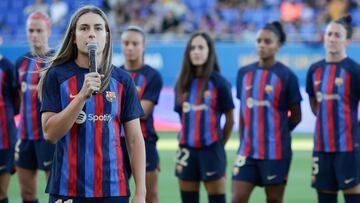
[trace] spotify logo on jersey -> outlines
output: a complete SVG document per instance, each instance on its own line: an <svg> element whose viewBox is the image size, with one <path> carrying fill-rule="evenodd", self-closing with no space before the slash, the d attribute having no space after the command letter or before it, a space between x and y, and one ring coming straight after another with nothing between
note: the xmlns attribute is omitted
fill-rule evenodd
<svg viewBox="0 0 360 203"><path fill-rule="evenodd" d="M85 115L87 114L83 111L81 111L77 117L75 122L78 124L82 124L87 120L94 122L99 121L103 121L108 122L112 120L112 116L110 114L98 115L91 114Z"/></svg>
<svg viewBox="0 0 360 203"><path fill-rule="evenodd" d="M81 111L77 117L75 122L78 124L81 124L85 122L86 120L86 113L83 111Z"/></svg>

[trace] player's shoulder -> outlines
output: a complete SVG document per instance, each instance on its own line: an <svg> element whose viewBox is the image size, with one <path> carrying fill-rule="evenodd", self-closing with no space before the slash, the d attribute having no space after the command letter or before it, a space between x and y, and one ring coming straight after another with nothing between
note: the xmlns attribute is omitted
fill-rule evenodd
<svg viewBox="0 0 360 203"><path fill-rule="evenodd" d="M211 82L212 82L217 86L221 86L230 84L226 78L220 74L221 73L217 71L213 71L210 76L210 78Z"/></svg>
<svg viewBox="0 0 360 203"><path fill-rule="evenodd" d="M132 79L129 73L122 67L117 67L113 65L112 68L112 72L111 77L116 80L120 82L121 83L126 83L132 80Z"/></svg>
<svg viewBox="0 0 360 203"><path fill-rule="evenodd" d="M326 62L325 59L320 59L322 60L319 60L311 64L309 68L309 71L312 72L319 68L322 68L326 66Z"/></svg>
<svg viewBox="0 0 360 203"><path fill-rule="evenodd" d="M143 68L144 73L150 76L151 77L161 77L160 72L156 69L153 67L149 65L145 64Z"/></svg>
<svg viewBox="0 0 360 203"><path fill-rule="evenodd" d="M258 62L254 62L254 63L249 64L239 68L238 73L238 75L246 73L252 70L257 67Z"/></svg>
<svg viewBox="0 0 360 203"><path fill-rule="evenodd" d="M279 71L279 73L284 75L291 76L295 75L294 71L288 66L284 64L283 63L278 61L278 62L275 63L275 69Z"/></svg>
<svg viewBox="0 0 360 203"><path fill-rule="evenodd" d="M0 55L0 68L4 70L12 69L13 65L10 61L10 60L5 57L2 55Z"/></svg>

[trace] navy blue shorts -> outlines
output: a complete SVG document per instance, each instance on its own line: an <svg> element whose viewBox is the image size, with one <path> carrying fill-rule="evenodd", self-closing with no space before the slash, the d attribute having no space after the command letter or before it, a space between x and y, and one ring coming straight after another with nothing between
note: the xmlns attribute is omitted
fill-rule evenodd
<svg viewBox="0 0 360 203"><path fill-rule="evenodd" d="M233 173L232 180L249 182L259 186L263 186L279 184L287 182L289 170L291 162L291 158L287 159L277 160L260 160L249 157L238 155L235 160L233 168Z"/></svg>
<svg viewBox="0 0 360 203"><path fill-rule="evenodd" d="M160 166L159 155L156 147L156 143L148 142L145 140L146 159L146 172L151 172L156 170L160 170Z"/></svg>
<svg viewBox="0 0 360 203"><path fill-rule="evenodd" d="M55 145L47 143L46 141L42 139L38 140L23 140L19 139L15 147L15 165L21 168L33 170L38 169L42 170L47 171L50 169L51 164L53 160L53 156L55 148Z"/></svg>
<svg viewBox="0 0 360 203"><path fill-rule="evenodd" d="M129 197L111 197L93 198L85 198L69 197L57 195L54 195L50 194L49 197L49 203L128 203L129 201Z"/></svg>
<svg viewBox="0 0 360 203"><path fill-rule="evenodd" d="M176 167L175 174L179 179L191 181L205 181L216 180L221 178L225 176L226 164L226 156L223 144L221 142L217 142L210 146L199 149L192 148L183 146L178 149L177 154Z"/></svg>
<svg viewBox="0 0 360 203"><path fill-rule="evenodd" d="M322 190L329 190L334 191L341 190L353 187L360 183L360 151L355 151L353 152L336 152L334 153L316 152L313 153L313 159L312 182L312 187Z"/></svg>
<svg viewBox="0 0 360 203"><path fill-rule="evenodd" d="M132 173L130 160L129 158L129 154L127 148L126 141L125 137L121 136L120 139L122 152L123 154L124 165L127 175L128 173L128 178L130 178Z"/></svg>
<svg viewBox="0 0 360 203"><path fill-rule="evenodd" d="M4 149L0 150L0 175L6 173L13 173L15 172L14 157L14 149L12 148L8 148L10 149Z"/></svg>

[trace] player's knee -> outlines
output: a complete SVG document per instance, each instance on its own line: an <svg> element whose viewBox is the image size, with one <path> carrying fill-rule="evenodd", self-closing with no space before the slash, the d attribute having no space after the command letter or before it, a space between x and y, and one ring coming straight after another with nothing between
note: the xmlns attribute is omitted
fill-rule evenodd
<svg viewBox="0 0 360 203"><path fill-rule="evenodd" d="M153 190L147 190L146 197L146 202L149 203L158 203L159 201L158 195L158 191L155 189L151 189Z"/></svg>
<svg viewBox="0 0 360 203"><path fill-rule="evenodd" d="M267 201L267 203L282 203L283 199L283 197L278 195L268 195L266 199Z"/></svg>
<svg viewBox="0 0 360 203"><path fill-rule="evenodd" d="M36 190L34 188L28 187L22 187L21 190L21 195L22 199L27 200L33 200L37 199L36 194Z"/></svg>
<svg viewBox="0 0 360 203"><path fill-rule="evenodd" d="M239 193L233 193L232 196L232 203L247 203L248 201L248 195Z"/></svg>

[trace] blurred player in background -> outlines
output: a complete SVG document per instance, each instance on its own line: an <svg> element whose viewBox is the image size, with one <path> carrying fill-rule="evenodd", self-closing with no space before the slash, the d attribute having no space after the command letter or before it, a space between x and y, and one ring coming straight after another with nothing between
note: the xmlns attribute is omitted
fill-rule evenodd
<svg viewBox="0 0 360 203"><path fill-rule="evenodd" d="M220 75L220 68L218 64L213 41L207 33L199 32L192 35L186 46L182 67L175 87L175 111L179 114L181 122L182 128L179 134L179 148L177 157L176 172L179 181L182 203L199 203L199 194L200 182L204 182L205 188L208 194L209 203L222 203L226 202L225 195L226 188L225 183L226 157L224 147L231 134L231 130L234 122L233 113L234 106L229 82ZM225 124L222 130L220 124L220 116L225 113Z"/></svg>
<svg viewBox="0 0 360 203"><path fill-rule="evenodd" d="M142 108L144 112L144 116L140 118L140 122L143 136L144 136L146 152L146 203L159 203L158 184L158 177L160 168L159 165L159 156L156 147L156 142L158 138L154 128L153 111L155 106L158 102L160 93L162 86L162 78L158 71L148 65L144 64L145 34L142 29L136 26L130 26L121 34L121 47L125 60L125 64L121 68L129 72L135 83L138 93Z"/></svg>
<svg viewBox="0 0 360 203"><path fill-rule="evenodd" d="M360 99L360 66L353 60L347 56L346 49L350 41L352 34L352 19L350 15L328 23L324 38L324 45L326 52L325 59L313 64L309 69L307 77L306 90L309 95L312 112L317 116L314 138L312 185L317 191L319 203L337 203L337 190L343 190L346 203L360 203L360 136L359 127L357 123L358 107Z"/></svg>
<svg viewBox="0 0 360 203"><path fill-rule="evenodd" d="M67 202L80 203L125 203L129 202L130 190L120 140L121 129L124 129L131 162L132 170L134 174L135 188L133 203L145 203L146 188L145 183L145 148L139 120L143 113L136 89L131 77L124 71L112 65L112 37L106 15L99 8L92 6L84 6L75 12L71 19L63 41L44 78L39 84L39 88L42 95L42 121L45 137L50 143L56 143L54 159L46 192L50 194L49 203ZM90 41L95 41L97 45L96 56L96 63L98 67L98 72L89 72L89 53L87 45Z"/></svg>
<svg viewBox="0 0 360 203"><path fill-rule="evenodd" d="M291 132L301 120L301 110L300 103L302 99L300 94L298 80L294 73L286 66L276 60L276 55L280 47L286 42L286 36L280 23L276 21L266 24L258 33L256 43L257 54L260 60L238 70L237 81L237 96L240 100L240 137L241 141L237 156L233 167L232 188L233 197L231 202L238 203L244 203L248 201L255 186L265 186L266 199L268 203L282 203L292 157L291 142Z"/></svg>
<svg viewBox="0 0 360 203"><path fill-rule="evenodd" d="M0 54L0 203L8 203L7 193L11 175L14 171L14 149L17 138L16 137L16 128L14 119L14 115L18 113L19 101L19 97L18 92L15 85L15 80L14 67L9 60L4 57Z"/></svg>
<svg viewBox="0 0 360 203"><path fill-rule="evenodd" d="M22 198L24 203L33 203L38 202L37 197L37 169L43 170L48 178L54 150L55 146L47 143L44 139L41 123L40 110L40 102L38 98L37 86L40 76L40 70L48 65L44 62L53 52L49 47L48 42L51 32L51 23L49 18L45 14L38 12L30 14L27 20L26 25L27 36L31 51L18 59L16 63L16 72L17 88L19 89L21 98L20 111L20 123L18 129L18 141L15 150L15 159Z"/></svg>

